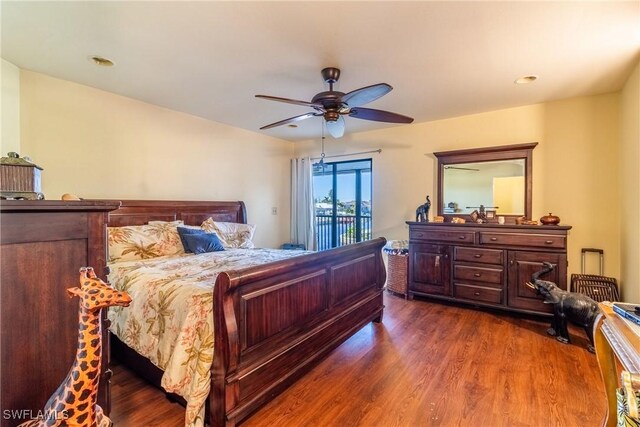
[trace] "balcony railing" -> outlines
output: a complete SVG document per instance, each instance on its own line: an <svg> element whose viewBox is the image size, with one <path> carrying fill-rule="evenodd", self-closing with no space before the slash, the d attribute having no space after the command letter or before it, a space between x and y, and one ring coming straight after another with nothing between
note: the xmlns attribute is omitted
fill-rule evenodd
<svg viewBox="0 0 640 427"><path fill-rule="evenodd" d="M349 244L371 239L371 216L360 216L336 215L335 228L333 226L333 215L316 215L316 228L317 250L324 250ZM360 226L358 228L358 218L360 222Z"/></svg>

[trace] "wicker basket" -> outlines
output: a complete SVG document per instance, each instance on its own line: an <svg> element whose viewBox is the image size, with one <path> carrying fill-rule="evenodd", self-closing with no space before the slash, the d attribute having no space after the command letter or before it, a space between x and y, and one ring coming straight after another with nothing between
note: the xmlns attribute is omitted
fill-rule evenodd
<svg viewBox="0 0 640 427"><path fill-rule="evenodd" d="M591 298L596 302L611 301L618 301L620 300L618 288L616 279L599 275L579 274L572 274L570 287L571 291L581 293Z"/></svg>
<svg viewBox="0 0 640 427"><path fill-rule="evenodd" d="M408 256L400 254L388 254L387 279L387 290L391 292L404 295L406 300L408 294L407 290L408 286Z"/></svg>

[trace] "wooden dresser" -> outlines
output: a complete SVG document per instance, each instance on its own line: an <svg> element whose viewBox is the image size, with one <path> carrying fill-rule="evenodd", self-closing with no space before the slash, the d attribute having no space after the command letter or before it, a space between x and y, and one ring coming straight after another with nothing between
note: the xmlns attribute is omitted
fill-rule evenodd
<svg viewBox="0 0 640 427"><path fill-rule="evenodd" d="M78 300L68 298L66 288L79 286L79 267L92 266L98 276L104 279L106 275L106 221L108 212L117 208L120 202L4 201L0 202L0 288L1 308L0 312L1 346L1 387L2 426L15 426L26 419L7 415L7 411L31 411L35 416L65 377L75 358L78 330ZM110 408L109 391L109 350L107 329L104 324L107 315L103 312L103 361L99 402L107 414Z"/></svg>
<svg viewBox="0 0 640 427"><path fill-rule="evenodd" d="M534 314L550 314L552 307L544 304L525 283L531 280L531 275L542 268L544 261L554 263L557 268L543 278L566 290L567 278L567 233L571 226L543 226L407 222L409 226L409 297L416 295Z"/></svg>

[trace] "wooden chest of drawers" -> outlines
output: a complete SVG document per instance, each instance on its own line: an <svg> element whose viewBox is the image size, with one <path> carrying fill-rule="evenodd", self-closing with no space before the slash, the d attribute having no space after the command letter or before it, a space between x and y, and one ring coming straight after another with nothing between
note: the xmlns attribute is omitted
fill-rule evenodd
<svg viewBox="0 0 640 427"><path fill-rule="evenodd" d="M98 276L104 279L107 258L106 239L106 220L108 212L117 208L120 202L58 201L3 201L1 205L0 264L1 269L0 292L2 296L1 325L1 408L6 412L0 423L2 427L16 426L31 414L37 414L67 374L75 358L78 333L78 299L70 299L65 289L79 285L79 267L92 266ZM110 405L109 341L106 324L103 324L103 352L99 396L99 403L108 415ZM103 323L107 322L104 310Z"/></svg>
<svg viewBox="0 0 640 427"><path fill-rule="evenodd" d="M410 228L409 289L410 297L417 295L536 314L549 314L552 308L544 303L525 284L534 272L540 270L543 262L550 262L556 265L556 269L544 278L565 289L567 281L566 273L567 261L566 255L568 226L538 226L470 224L430 223L407 222Z"/></svg>

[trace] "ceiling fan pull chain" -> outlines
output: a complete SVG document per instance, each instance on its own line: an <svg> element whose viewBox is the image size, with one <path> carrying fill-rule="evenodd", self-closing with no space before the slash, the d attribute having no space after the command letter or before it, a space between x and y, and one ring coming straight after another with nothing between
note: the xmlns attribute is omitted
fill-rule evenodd
<svg viewBox="0 0 640 427"><path fill-rule="evenodd" d="M323 160L325 156L324 148L325 138L324 130L325 128L325 123L326 122L322 121L321 126L321 163L323 163Z"/></svg>

